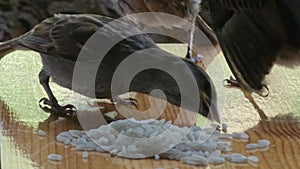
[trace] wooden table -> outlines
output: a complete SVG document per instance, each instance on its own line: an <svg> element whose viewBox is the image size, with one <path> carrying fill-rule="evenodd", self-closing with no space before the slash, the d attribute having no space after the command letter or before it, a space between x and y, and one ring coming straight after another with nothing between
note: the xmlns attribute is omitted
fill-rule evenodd
<svg viewBox="0 0 300 169"><path fill-rule="evenodd" d="M1 135L2 167L4 169L85 169L142 169L142 168L149 169L161 168L168 169L178 168L182 169L205 168L215 168L234 169L238 168L285 169L289 168L296 169L300 169L300 126L299 119L295 119L289 115L273 118L268 121L261 121L251 128L246 131L250 136L249 142L254 142L260 139L267 139L271 141L271 147L267 150L253 152L245 150L245 146L248 142L243 142L235 140L232 141L233 151L248 155L254 155L260 158L259 166L255 166L248 164L239 165L227 162L223 165L219 166L195 166L187 165L177 161L169 160L157 160L151 159L133 160L117 157L112 157L108 154L95 152L89 153L89 159L82 159L82 152L77 151L70 146L66 146L55 141L55 138L58 133L71 129L81 129L80 124L74 121L65 119L55 119L51 117L43 121L40 121L38 127L34 127L24 122L21 118L16 116L2 100L0 106L2 126L3 127ZM60 162L53 162L48 160L47 157L51 153L61 154L64 159ZM37 134L38 129L44 130L47 134L46 137L42 137ZM175 111L169 108L165 111Z"/></svg>

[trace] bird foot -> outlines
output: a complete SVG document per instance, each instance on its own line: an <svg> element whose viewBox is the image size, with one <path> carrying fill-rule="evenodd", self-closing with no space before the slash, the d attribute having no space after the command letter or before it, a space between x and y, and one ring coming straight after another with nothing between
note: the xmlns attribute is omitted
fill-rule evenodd
<svg viewBox="0 0 300 169"><path fill-rule="evenodd" d="M61 106L57 104L53 104L50 100L46 98L42 98L41 100L40 98L39 104L40 108L45 112L53 114L59 117L73 118L76 114L77 111L75 106L74 106L70 104L64 105L66 106Z"/></svg>
<svg viewBox="0 0 300 169"><path fill-rule="evenodd" d="M203 59L204 57L200 54L195 53L191 51L190 47L188 47L188 50L186 55L185 58L188 59L202 68L205 69L205 64L204 66Z"/></svg>
<svg viewBox="0 0 300 169"><path fill-rule="evenodd" d="M230 79L225 79L223 82L223 86L227 87L228 88L236 88L241 89L241 87L238 81L231 76L230 75Z"/></svg>
<svg viewBox="0 0 300 169"><path fill-rule="evenodd" d="M241 87L241 86L238 81L231 76L230 75L230 79L226 79L223 81L223 85L226 87L231 88L235 88L240 89L243 93L245 97L246 97L256 110L257 111L259 115L262 120L266 120L268 119L264 112L257 104L253 98L250 92Z"/></svg>
<svg viewBox="0 0 300 169"><path fill-rule="evenodd" d="M136 99L130 98L123 98L117 97L108 102L106 101L95 101L91 103L88 102L88 105L91 107L96 108L100 108L102 112L106 113L108 112L117 111L116 107L114 106L119 105L123 105L125 106L137 108L138 104Z"/></svg>
<svg viewBox="0 0 300 169"><path fill-rule="evenodd" d="M100 108L101 110L101 112L105 120L109 123L118 120L122 120L126 118L116 109L115 104L116 104L115 102L99 101L94 101L93 103L89 103L88 101L88 105L95 108ZM116 113L112 116L108 114L111 113L113 113L112 112ZM126 104L128 104L127 102ZM132 106L131 104L130 106Z"/></svg>
<svg viewBox="0 0 300 169"><path fill-rule="evenodd" d="M192 62L197 64L198 63L202 62L203 56L199 54L196 54L193 58L192 56L190 60L192 61Z"/></svg>
<svg viewBox="0 0 300 169"><path fill-rule="evenodd" d="M121 105L133 107L137 108L138 104L136 99L132 98L123 98L117 97L113 99L114 106L115 105Z"/></svg>

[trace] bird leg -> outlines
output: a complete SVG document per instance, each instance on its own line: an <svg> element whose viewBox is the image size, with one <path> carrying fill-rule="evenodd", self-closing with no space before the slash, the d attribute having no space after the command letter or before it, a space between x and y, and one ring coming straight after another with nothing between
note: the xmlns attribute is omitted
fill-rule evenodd
<svg viewBox="0 0 300 169"><path fill-rule="evenodd" d="M125 98L117 97L113 99L110 100L116 105L116 104L128 106L137 107L137 100L133 98Z"/></svg>
<svg viewBox="0 0 300 169"><path fill-rule="evenodd" d="M189 29L189 37L188 48L188 52L186 56L186 58L191 59L193 56L193 43L195 28L196 19L200 9L199 8L200 2L202 1L198 0L187 0L186 4L187 8L187 14L188 20L192 23L192 27L190 31Z"/></svg>
<svg viewBox="0 0 300 169"><path fill-rule="evenodd" d="M261 119L263 120L267 120L267 117L262 109L259 109L261 108L257 105L250 92L242 88L241 89L241 90L246 98L247 98L254 107L258 113Z"/></svg>
<svg viewBox="0 0 300 169"><path fill-rule="evenodd" d="M47 94L49 99L45 98L40 99L39 104L40 108L44 111L55 115L59 117L74 117L75 112L76 114L76 109L73 105L69 104L64 106L61 106L59 105L57 100L53 94L50 88L49 84L49 80L50 76L48 75L46 71L42 70L39 74L39 77L40 83L43 87Z"/></svg>
<svg viewBox="0 0 300 169"><path fill-rule="evenodd" d="M101 108L101 112L103 115L103 116L107 122L110 122L118 120L125 119L125 117L119 112L118 111L115 106L116 105L118 104L121 105L133 107L137 107L137 100L132 98L123 98L117 97L114 99L110 99L110 102L102 101L96 101L92 104L88 104L92 107L99 107ZM116 115L113 117L108 116L108 115L106 114L112 112L116 112Z"/></svg>
<svg viewBox="0 0 300 169"><path fill-rule="evenodd" d="M231 75L229 79L225 79L223 82L223 85L228 88L236 88L241 90L241 87L238 81L236 80L235 80Z"/></svg>
<svg viewBox="0 0 300 169"><path fill-rule="evenodd" d="M199 54L193 52L193 44L195 29L195 25L196 21L200 8L200 0L187 0L186 5L188 10L186 15L187 15L188 20L192 23L192 27L189 31L189 38L187 54L186 54L185 58L190 59L193 63L198 64L201 68L205 69L205 66L203 62L202 63L203 56Z"/></svg>
<svg viewBox="0 0 300 169"><path fill-rule="evenodd" d="M235 88L240 89L243 93L244 95L254 107L258 113L261 119L263 120L267 120L267 117L262 109L260 109L260 108L255 101L252 96L251 93L242 87L241 86L237 80L235 80L231 75L230 79L226 79L223 81L227 83L226 84L224 83L222 84L226 87L231 88Z"/></svg>
<svg viewBox="0 0 300 169"><path fill-rule="evenodd" d="M89 103L88 102L89 106L94 107L99 107L103 109L105 113L115 111L116 109L115 110L115 105L121 105L133 107L137 107L137 100L132 98L123 98L117 97L113 99L112 100L111 98L109 102L105 101L103 101L97 100L99 101L95 101L91 104Z"/></svg>

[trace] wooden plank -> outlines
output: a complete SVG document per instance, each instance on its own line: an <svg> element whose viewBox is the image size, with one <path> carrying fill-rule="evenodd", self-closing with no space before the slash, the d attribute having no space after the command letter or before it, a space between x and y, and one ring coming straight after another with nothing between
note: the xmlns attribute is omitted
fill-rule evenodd
<svg viewBox="0 0 300 169"><path fill-rule="evenodd" d="M97 168L108 169L125 169L134 168L138 169L143 168L149 169L160 168L170 169L176 168L185 169L208 168L206 167L199 167L187 165L177 161L169 160L162 160L156 161L153 159L132 160L118 157L112 157L108 154L95 152L89 153L89 160L82 159L82 152L75 151L74 148L55 142L55 136L59 133L71 129L81 129L79 123L65 119L61 119L57 120L52 117L40 123L38 128L43 130L47 133L46 137L40 137L37 133L37 129L33 128L25 123L20 119L16 118L7 105L0 101L2 128L3 126L2 136L7 137L9 142L4 143L0 146L12 145L8 148L17 153L13 153L8 156L1 156L4 158L8 158L15 162L20 163L18 168L23 169L29 169L28 165L33 168L66 169L93 169ZM246 131L250 136L249 142L244 142L233 140L232 143L233 151L248 155L254 155L260 158L260 162L258 166L253 166L249 164L237 165L238 164L227 163L221 166L210 166L211 168L234 169L242 168L279 169L291 168L296 169L300 168L300 126L299 119L295 119L290 115L285 115L272 118L268 121L260 121L254 126ZM245 147L247 143L256 142L260 139L267 139L271 141L271 145L268 150L246 151ZM169 119L176 119L176 107L168 105L165 114L158 116L161 118L165 117ZM48 153L57 153L63 155L63 160L60 162L52 162L47 159ZM142 96L138 96L146 101L142 104L138 104L140 109L149 107L149 102ZM3 148L2 153L6 154L7 149ZM24 157L28 160L23 160ZM6 168L6 166L1 167Z"/></svg>

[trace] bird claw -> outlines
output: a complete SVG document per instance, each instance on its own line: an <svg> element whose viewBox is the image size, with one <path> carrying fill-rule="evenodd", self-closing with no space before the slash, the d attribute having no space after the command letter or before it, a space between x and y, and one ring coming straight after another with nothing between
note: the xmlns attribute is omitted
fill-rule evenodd
<svg viewBox="0 0 300 169"><path fill-rule="evenodd" d="M227 79L223 80L223 86L229 88L236 88L241 89L241 87L238 81L231 76L230 75L230 79Z"/></svg>
<svg viewBox="0 0 300 169"><path fill-rule="evenodd" d="M133 98L125 98L115 97L117 98L113 99L115 105L119 104L120 105L131 106L137 108L138 104L137 100Z"/></svg>
<svg viewBox="0 0 300 169"><path fill-rule="evenodd" d="M188 50L185 58L189 59L190 61L196 64L202 68L205 69L205 66L203 61L204 57L200 54L196 54L191 51L189 47L188 46Z"/></svg>
<svg viewBox="0 0 300 169"><path fill-rule="evenodd" d="M223 81L223 85L226 87L231 88L237 88L241 90L242 91L244 95L254 107L255 108L259 115L262 120L266 120L267 118L267 117L262 109L260 109L260 108L255 101L251 95L251 92L247 91L246 89L242 88L238 81L231 76L230 75L230 79L226 79ZM264 86L268 91L269 92L268 88L266 87L268 86ZM268 94L267 92L267 94L266 97Z"/></svg>
<svg viewBox="0 0 300 169"><path fill-rule="evenodd" d="M242 88L239 82L231 76L230 75L230 79L225 79L223 82L223 86L229 88L235 88L243 90L242 89ZM270 91L267 85L263 85L263 90L259 91L256 91L255 93L262 97L268 97L268 96L270 93Z"/></svg>
<svg viewBox="0 0 300 169"><path fill-rule="evenodd" d="M202 62L203 58L203 56L199 54L197 54L189 60L193 61L192 62L196 64Z"/></svg>
<svg viewBox="0 0 300 169"><path fill-rule="evenodd" d="M61 105L51 103L51 101L50 100L46 98L42 98L41 100L40 98L39 104L40 108L45 112L53 114L59 117L63 117L72 118L76 114L77 110L75 106L70 104L68 104L64 106L59 106Z"/></svg>
<svg viewBox="0 0 300 169"><path fill-rule="evenodd" d="M77 110L75 106L70 104L68 104L64 106L63 105L62 110L64 110L64 115L66 115L66 117L74 117L74 114L76 114Z"/></svg>

